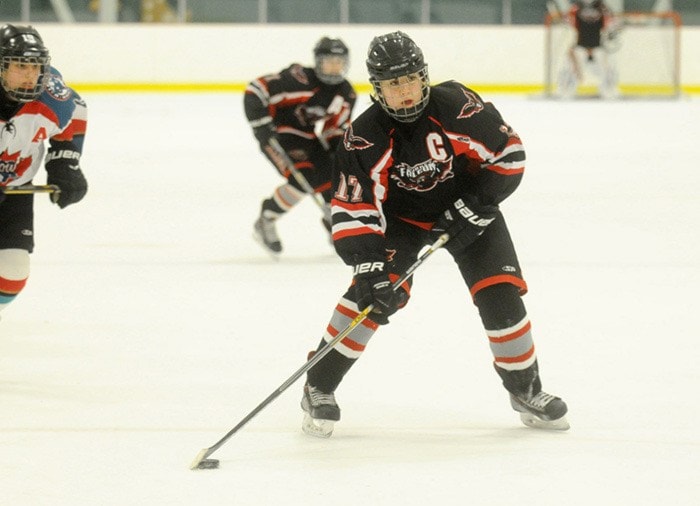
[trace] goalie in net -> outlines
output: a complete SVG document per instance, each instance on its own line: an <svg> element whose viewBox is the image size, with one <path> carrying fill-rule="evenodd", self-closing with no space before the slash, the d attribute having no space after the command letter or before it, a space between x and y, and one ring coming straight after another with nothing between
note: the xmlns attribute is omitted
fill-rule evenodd
<svg viewBox="0 0 700 506"><path fill-rule="evenodd" d="M576 94L579 86L585 83L592 83L597 86L599 95L604 98L613 98L618 97L616 64L612 56L614 47L617 42L618 26L612 13L602 0L576 0L566 15L566 21L575 29L576 35L575 43L568 49L565 62L560 71L557 82L557 94L563 98L571 98Z"/></svg>

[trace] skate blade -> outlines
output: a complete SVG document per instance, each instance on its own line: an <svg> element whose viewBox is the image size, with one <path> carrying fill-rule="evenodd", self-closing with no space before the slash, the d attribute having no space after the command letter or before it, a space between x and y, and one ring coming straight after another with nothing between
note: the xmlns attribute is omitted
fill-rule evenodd
<svg viewBox="0 0 700 506"><path fill-rule="evenodd" d="M307 413L305 413L302 425L303 432L311 436L322 438L329 438L332 434L334 427L334 421L330 420L314 419Z"/></svg>
<svg viewBox="0 0 700 506"><path fill-rule="evenodd" d="M565 416L555 420L544 420L530 413L525 413L521 412L520 417L523 424L529 427L544 430L568 430L570 426Z"/></svg>
<svg viewBox="0 0 700 506"><path fill-rule="evenodd" d="M267 246L262 238L257 234L253 232L252 236L255 241L259 244L272 259L276 260L280 259L281 252L276 252L272 250Z"/></svg>

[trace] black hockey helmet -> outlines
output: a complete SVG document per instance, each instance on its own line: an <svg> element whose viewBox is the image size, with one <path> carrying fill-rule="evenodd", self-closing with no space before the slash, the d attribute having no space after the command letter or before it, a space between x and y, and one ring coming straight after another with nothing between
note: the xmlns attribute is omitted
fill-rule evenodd
<svg viewBox="0 0 700 506"><path fill-rule="evenodd" d="M420 115L427 105L430 91L427 65L424 60L422 51L408 35L400 31L390 33L375 37L370 44L366 63L371 83L374 89L375 97L387 114L399 121L406 122L415 121ZM406 109L394 109L388 106L381 90L380 81L396 79L411 74L417 74L421 80L422 86L422 99L413 107Z"/></svg>
<svg viewBox="0 0 700 506"><path fill-rule="evenodd" d="M38 98L44 90L49 74L50 55L48 50L44 45L43 41L36 29L31 26L17 26L9 24L0 26L0 84L9 98L19 102L29 102ZM10 88L6 79L7 69L11 63L39 65L39 74L36 84L33 88Z"/></svg>
<svg viewBox="0 0 700 506"><path fill-rule="evenodd" d="M335 38L323 37L317 43L314 48L315 66L315 71L318 78L325 84L334 85L343 82L347 74L349 67L349 49L342 40ZM326 68L325 60L332 60L341 61L342 67L337 69L335 67L332 72Z"/></svg>

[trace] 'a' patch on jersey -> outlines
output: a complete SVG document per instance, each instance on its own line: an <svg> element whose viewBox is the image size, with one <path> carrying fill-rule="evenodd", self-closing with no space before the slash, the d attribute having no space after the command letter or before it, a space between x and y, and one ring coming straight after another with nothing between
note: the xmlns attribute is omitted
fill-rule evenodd
<svg viewBox="0 0 700 506"><path fill-rule="evenodd" d="M48 136L45 128L44 127L40 127L35 134L32 140L33 143L38 142L42 142L48 138Z"/></svg>

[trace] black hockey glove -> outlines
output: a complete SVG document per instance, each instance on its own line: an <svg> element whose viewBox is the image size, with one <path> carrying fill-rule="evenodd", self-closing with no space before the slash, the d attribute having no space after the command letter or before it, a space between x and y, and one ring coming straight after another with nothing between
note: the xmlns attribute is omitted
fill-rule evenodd
<svg viewBox="0 0 700 506"><path fill-rule="evenodd" d="M276 131L272 122L270 122L263 125L259 126L253 128L253 133L256 139L258 140L261 150L265 151L265 147L269 145L270 138L276 137Z"/></svg>
<svg viewBox="0 0 700 506"><path fill-rule="evenodd" d="M46 163L47 179L47 184L51 185L55 185L61 190L51 194L51 201L57 204L62 209L71 204L76 203L82 199L87 192L88 187L87 182L79 166L80 153L72 149L67 148L63 149L50 149L48 154Z"/></svg>
<svg viewBox="0 0 700 506"><path fill-rule="evenodd" d="M436 240L445 232L449 234L448 246L465 247L472 243L483 233L486 228L496 217L499 206L479 204L475 197L469 195L457 200L446 210L442 214L431 230L432 239Z"/></svg>
<svg viewBox="0 0 700 506"><path fill-rule="evenodd" d="M266 124L253 128L253 132L259 143L260 149L273 164L282 176L288 177L288 166L290 162L289 156L279 142L276 131L272 123Z"/></svg>
<svg viewBox="0 0 700 506"><path fill-rule="evenodd" d="M358 308L362 311L370 305L374 306L368 317L378 324L383 325L390 323L388 318L398 310L400 299L392 288L392 284L389 279L387 267L385 262L365 262L355 265L353 272L355 281L355 295L357 300Z"/></svg>

